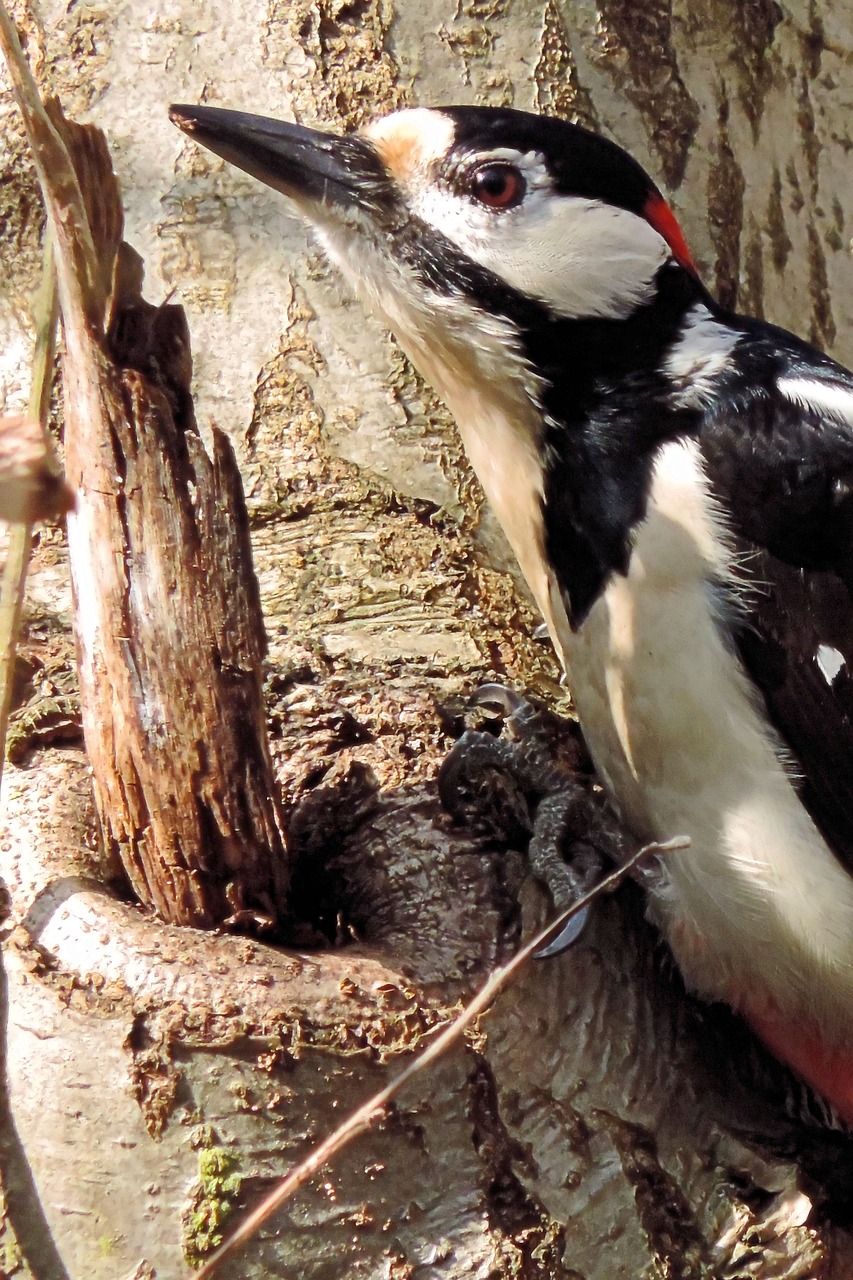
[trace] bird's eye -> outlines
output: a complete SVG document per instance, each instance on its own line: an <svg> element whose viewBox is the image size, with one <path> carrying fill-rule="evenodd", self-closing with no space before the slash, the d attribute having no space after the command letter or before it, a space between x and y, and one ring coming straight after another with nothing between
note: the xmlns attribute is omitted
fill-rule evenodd
<svg viewBox="0 0 853 1280"><path fill-rule="evenodd" d="M516 207L523 200L526 190L526 184L523 175L513 166L502 164L488 164L475 170L470 179L470 191L476 200L489 208L501 210Z"/></svg>

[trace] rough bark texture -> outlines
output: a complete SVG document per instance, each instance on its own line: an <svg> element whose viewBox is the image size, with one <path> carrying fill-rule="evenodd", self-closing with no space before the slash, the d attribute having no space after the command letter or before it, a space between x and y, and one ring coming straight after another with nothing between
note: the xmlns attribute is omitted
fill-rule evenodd
<svg viewBox="0 0 853 1280"><path fill-rule="evenodd" d="M182 1252L205 1246L203 1203L238 1198L210 1173L212 1148L237 1157L246 1199L367 1092L517 937L520 860L470 843L438 814L430 779L447 744L434 706L494 675L565 704L551 656L529 638L537 619L501 568L508 560L460 454L450 420L382 331L350 302L282 201L188 144L165 123L167 101L207 100L339 127L403 102L490 101L571 113L620 139L669 187L698 262L723 298L816 339L843 359L853 356L849 141L852 4L567 0L265 0L87 6L44 0L35 12L19 8L35 57L70 110L88 112L108 129L128 207L129 235L165 292L175 287L191 318L201 430L216 422L232 434L248 489L252 535L270 637L268 700L277 770L291 807L353 804L354 828L307 850L297 881L315 929L350 945L291 958L252 944L156 927L98 889L89 844L86 767L72 748L36 752L9 774L4 867L13 891L15 931L8 946L10 1111L67 1275L180 1274ZM701 1012L679 989L642 920L635 894L608 902L581 948L529 974L497 1007L477 1040L301 1199L234 1274L396 1277L843 1277L853 1255L841 1219L850 1149L781 1120L769 1064L723 1011ZM0 167L0 384L11 409L26 395L27 299L38 278L38 207L13 110L0 99ZM69 695L66 574L60 537L49 530L40 544L23 681L51 707ZM542 915L542 897L526 886L524 917ZM27 711L30 741L39 741L37 703ZM378 800L364 780L368 767L382 787Z"/></svg>

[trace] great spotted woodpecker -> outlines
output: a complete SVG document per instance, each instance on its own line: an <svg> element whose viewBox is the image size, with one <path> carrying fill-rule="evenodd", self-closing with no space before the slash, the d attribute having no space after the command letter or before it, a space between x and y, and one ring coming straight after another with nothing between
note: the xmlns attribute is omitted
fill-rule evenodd
<svg viewBox="0 0 853 1280"><path fill-rule="evenodd" d="M853 1121L853 375L783 329L723 310L706 291L670 206L637 162L613 143L569 123L510 110L465 107L401 110L346 138L237 112L180 105L171 118L196 140L294 200L359 296L379 314L454 414L472 464L516 554L563 663L592 756L623 817L643 840L688 834L693 849L669 859L648 905L692 990L738 1009L766 1044Z"/></svg>

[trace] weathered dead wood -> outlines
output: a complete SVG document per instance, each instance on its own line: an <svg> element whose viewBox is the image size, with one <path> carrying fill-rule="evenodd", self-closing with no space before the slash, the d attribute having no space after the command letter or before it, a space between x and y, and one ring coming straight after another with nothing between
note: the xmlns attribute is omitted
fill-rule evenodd
<svg viewBox="0 0 853 1280"><path fill-rule="evenodd" d="M263 622L252 564L242 487L231 447L223 433L214 432L212 457L207 454L196 428L189 391L191 359L184 313L176 306L153 307L141 297L142 270L139 258L121 240L123 218L118 188L102 132L66 121L57 103L43 108L4 14L5 42L56 240L58 280L65 341L66 470L78 498L69 528L82 715L101 835L108 850L119 855L136 895L169 922L204 927L251 918L273 928L282 919L289 872L262 715Z"/></svg>
<svg viewBox="0 0 853 1280"><path fill-rule="evenodd" d="M247 518L234 454L225 434L215 432L211 459L197 434L189 394L189 337L180 307L150 308L140 296L141 270L122 246L106 341L66 357L66 469L82 496L69 533L76 608L79 674L86 744L93 769L100 826L106 843L119 853L137 896L170 922L209 927L245 909L275 922L281 916L287 884L286 861L263 722L261 669L264 628L249 546ZM100 412L86 411L90 381L96 378Z"/></svg>

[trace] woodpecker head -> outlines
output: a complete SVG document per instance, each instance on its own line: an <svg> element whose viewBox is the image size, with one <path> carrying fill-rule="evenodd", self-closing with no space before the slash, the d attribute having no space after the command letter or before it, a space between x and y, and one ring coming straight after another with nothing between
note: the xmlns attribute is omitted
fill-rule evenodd
<svg viewBox="0 0 853 1280"><path fill-rule="evenodd" d="M631 525L643 512L651 437L662 429L656 407L670 390L658 374L691 306L705 294L675 216L643 168L617 145L569 122L507 109L464 107L404 110L375 121L358 134L341 137L274 120L210 107L173 106L170 117L185 133L292 199L361 299L381 317L457 419L466 449L552 631L558 633L553 576L546 563L571 565L571 624L579 624L608 572L627 566ZM609 388L619 385L637 411L620 416L604 404ZM629 501L613 471L633 467Z"/></svg>
<svg viewBox="0 0 853 1280"><path fill-rule="evenodd" d="M674 214L641 166L615 144L569 122L507 109L468 107L402 110L372 123L362 133L341 137L266 118L207 107L173 106L170 117L184 131L221 156L290 197L316 229L323 244L356 289L398 329L401 309L426 307L439 313L456 299L474 309L516 321L529 303L558 318L622 319L652 297L657 272L669 262L695 274L695 267Z"/></svg>

